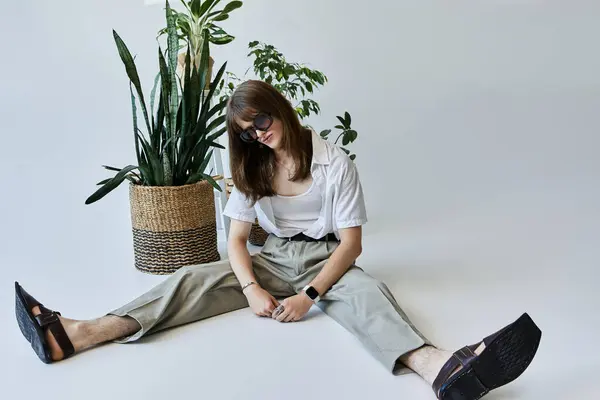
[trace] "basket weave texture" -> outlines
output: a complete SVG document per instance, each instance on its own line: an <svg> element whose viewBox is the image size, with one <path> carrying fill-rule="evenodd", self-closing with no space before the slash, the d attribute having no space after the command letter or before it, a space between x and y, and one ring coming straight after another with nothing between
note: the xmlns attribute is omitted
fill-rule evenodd
<svg viewBox="0 0 600 400"><path fill-rule="evenodd" d="M185 186L145 186L130 184L130 204L135 262L135 266L138 270L148 273L160 275L171 274L184 266L208 263L221 260L218 249L214 195L213 188L208 182L203 181Z"/></svg>

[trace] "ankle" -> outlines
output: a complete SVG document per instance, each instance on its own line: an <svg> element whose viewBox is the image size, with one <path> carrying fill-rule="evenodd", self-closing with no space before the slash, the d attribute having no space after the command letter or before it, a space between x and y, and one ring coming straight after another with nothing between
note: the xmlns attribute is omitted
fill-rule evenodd
<svg viewBox="0 0 600 400"><path fill-rule="evenodd" d="M73 345L75 352L79 352L90 346L87 342L91 335L90 336L91 329L89 325L86 321L73 320L65 318L60 317L61 322L69 339Z"/></svg>
<svg viewBox="0 0 600 400"><path fill-rule="evenodd" d="M452 353L447 351L436 348L432 346L424 346L419 349L412 352L402 357L401 361L419 375L427 382L432 385L440 371L447 361L452 357Z"/></svg>

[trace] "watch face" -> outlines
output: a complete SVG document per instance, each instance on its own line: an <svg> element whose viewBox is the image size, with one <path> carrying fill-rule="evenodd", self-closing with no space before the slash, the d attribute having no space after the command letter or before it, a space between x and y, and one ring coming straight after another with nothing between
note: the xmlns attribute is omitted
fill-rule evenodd
<svg viewBox="0 0 600 400"><path fill-rule="evenodd" d="M317 291L311 286L306 289L306 293L312 300L316 299L319 295Z"/></svg>

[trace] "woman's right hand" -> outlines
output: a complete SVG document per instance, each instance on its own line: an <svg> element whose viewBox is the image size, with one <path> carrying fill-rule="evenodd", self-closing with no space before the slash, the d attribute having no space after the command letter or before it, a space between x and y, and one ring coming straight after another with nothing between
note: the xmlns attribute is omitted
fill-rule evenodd
<svg viewBox="0 0 600 400"><path fill-rule="evenodd" d="M253 284L245 289L244 293L249 303L249 305L252 310L256 315L266 317L271 317L273 311L279 304L275 298L269 293L261 287L256 284Z"/></svg>

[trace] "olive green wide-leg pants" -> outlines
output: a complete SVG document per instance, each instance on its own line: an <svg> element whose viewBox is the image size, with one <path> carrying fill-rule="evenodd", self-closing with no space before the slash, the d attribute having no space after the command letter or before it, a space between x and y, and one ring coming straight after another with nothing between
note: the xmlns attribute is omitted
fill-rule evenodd
<svg viewBox="0 0 600 400"><path fill-rule="evenodd" d="M370 276L357 266L352 266L341 279L326 292L317 306L355 336L373 356L391 372L396 375L411 372L397 361L399 357L424 345L430 343L411 323L396 301L386 285ZM239 283L227 260L211 263L184 267L143 295L108 314L132 317L140 323L141 329L131 336L117 340L116 343L127 343L156 332L247 307L248 303ZM259 253L252 256L254 272L260 285L276 298L284 298L296 294L318 274L338 245L334 242L317 242L289 241L271 235Z"/></svg>

